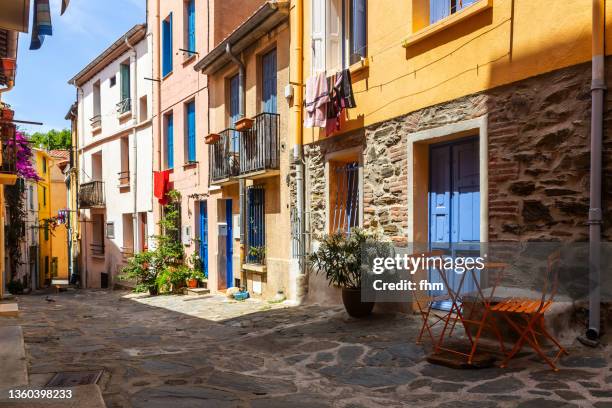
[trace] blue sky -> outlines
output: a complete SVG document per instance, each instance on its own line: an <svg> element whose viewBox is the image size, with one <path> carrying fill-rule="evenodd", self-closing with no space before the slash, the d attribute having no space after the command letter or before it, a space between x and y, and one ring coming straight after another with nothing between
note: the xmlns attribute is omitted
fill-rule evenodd
<svg viewBox="0 0 612 408"><path fill-rule="evenodd" d="M74 87L67 84L68 80L135 24L144 23L146 18L146 0L72 0L68 9L64 16L59 16L61 0L51 0L53 35L45 38L42 49L33 51L29 51L30 34L20 34L17 76L14 90L5 95L5 101L13 106L16 119L44 122L44 126L20 126L23 130L30 132L69 128L69 123L64 118L70 106L75 100L76 92Z"/></svg>

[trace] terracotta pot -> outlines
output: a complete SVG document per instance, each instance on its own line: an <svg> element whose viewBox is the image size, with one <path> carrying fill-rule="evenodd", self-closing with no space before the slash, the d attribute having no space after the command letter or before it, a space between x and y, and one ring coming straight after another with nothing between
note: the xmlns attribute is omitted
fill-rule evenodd
<svg viewBox="0 0 612 408"><path fill-rule="evenodd" d="M190 279L187 281L189 289L190 288L197 288L198 284L198 283L197 279Z"/></svg>
<svg viewBox="0 0 612 408"><path fill-rule="evenodd" d="M218 134L211 133L205 137L205 143L210 145L211 144L217 143L220 139L220 135Z"/></svg>
<svg viewBox="0 0 612 408"><path fill-rule="evenodd" d="M16 60L12 58L1 58L0 61L0 67L2 70L5 76L9 78L12 78L14 74L16 65Z"/></svg>
<svg viewBox="0 0 612 408"><path fill-rule="evenodd" d="M361 302L361 289L352 289L342 288L342 298L345 309L350 316L357 318L361 318L370 315L374 307L375 303L373 302Z"/></svg>
<svg viewBox="0 0 612 408"><path fill-rule="evenodd" d="M12 121L14 117L14 111L10 109L6 108L5 108L1 110L1 116L2 120L8 121Z"/></svg>
<svg viewBox="0 0 612 408"><path fill-rule="evenodd" d="M235 123L235 129L238 131L245 131L251 129L255 120L248 118L242 118Z"/></svg>

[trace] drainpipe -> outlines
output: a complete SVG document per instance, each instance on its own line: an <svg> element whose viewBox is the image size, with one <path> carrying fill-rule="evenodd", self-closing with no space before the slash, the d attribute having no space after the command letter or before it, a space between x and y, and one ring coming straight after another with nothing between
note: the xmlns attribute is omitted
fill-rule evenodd
<svg viewBox="0 0 612 408"><path fill-rule="evenodd" d="M245 258L245 241L246 219L246 204L245 199L246 181L242 177L239 181L239 203L240 225L240 255L241 285L244 290L248 290L246 272L242 268ZM246 110L246 72L244 63L235 55L232 53L231 44L227 43L226 46L226 53L239 68L239 117L244 119Z"/></svg>
<svg viewBox="0 0 612 408"><path fill-rule="evenodd" d="M297 39L295 49L295 58L297 65L297 89L293 106L295 121L295 139L293 149L293 161L296 171L296 204L298 223L298 230L299 244L298 248L299 264L299 274L297 278L296 293L296 302L301 303L305 296L304 286L305 284L306 262L305 255L306 251L305 236L305 193L304 170L303 147L303 82L304 69L303 65L304 51L303 47L304 37L303 17L304 13L304 7L303 0L296 0L296 23Z"/></svg>
<svg viewBox="0 0 612 408"><path fill-rule="evenodd" d="M76 202L79 220L80 252L82 261L81 278L81 288L87 288L88 281L87 230L87 225L82 217L83 214L81 212L79 200L80 192L80 181L85 171L81 169L81 162L79 159L79 149L75 149L75 153L77 165L77 191ZM85 119L84 92L81 86L77 86L77 147L81 137L84 137L85 133ZM82 243L85 239L85 245ZM81 108L79 113L79 107Z"/></svg>
<svg viewBox="0 0 612 408"><path fill-rule="evenodd" d="M133 164L132 186L133 190L133 212L132 216L133 228L133 253L136 253L140 247L138 225L138 160L137 137L137 122L138 116L137 107L138 89L137 85L138 77L138 56L134 46L131 45L127 36L125 36L125 45L132 51L134 60L134 76L131 80L132 94L131 100L132 120L133 159L134 163Z"/></svg>
<svg viewBox="0 0 612 408"><path fill-rule="evenodd" d="M162 108L161 99L161 95L162 91L161 86L161 35L160 28L161 24L160 13L160 4L161 0L155 0L156 5L155 28L155 32L153 46L154 70L154 78L159 80L155 81L157 89L156 112L157 129L156 142L157 148L155 153L157 161L157 171L162 171L162 154L161 150L162 142L162 121L161 112ZM162 206L153 199L154 205L156 205L158 210L158 217L161 218L162 210ZM159 234L160 232L159 226L155 225Z"/></svg>
<svg viewBox="0 0 612 408"><path fill-rule="evenodd" d="M601 255L600 250L602 215L602 200L601 195L602 185L602 148L604 99L606 87L605 78L605 51L604 47L605 17L605 0L593 0L592 71L592 104L590 178L590 205L588 222L589 226L589 280L590 284L589 309L589 322L586 337L589 341L597 342L600 334L600 270Z"/></svg>

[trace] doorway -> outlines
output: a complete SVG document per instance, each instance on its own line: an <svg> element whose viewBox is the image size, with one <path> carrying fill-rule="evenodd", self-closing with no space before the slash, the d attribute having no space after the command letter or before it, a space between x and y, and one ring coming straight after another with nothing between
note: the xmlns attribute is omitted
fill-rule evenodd
<svg viewBox="0 0 612 408"><path fill-rule="evenodd" d="M202 271L206 279L208 277L208 207L206 201L200 201L199 206L199 254L201 261Z"/></svg>
<svg viewBox="0 0 612 408"><path fill-rule="evenodd" d="M451 142L429 145L429 186L428 199L429 213L428 234L430 249L435 250L442 250L447 256L479 256L480 228L480 178L479 145L478 138L473 137ZM456 290L459 286L463 275L458 273L449 273L448 278L448 284ZM467 293L475 290L475 286L471 279L465 279L459 293ZM435 283L443 281L436 270L430 270L430 282ZM436 303L435 308L447 310L452 306L450 300ZM435 296L440 293L431 293Z"/></svg>

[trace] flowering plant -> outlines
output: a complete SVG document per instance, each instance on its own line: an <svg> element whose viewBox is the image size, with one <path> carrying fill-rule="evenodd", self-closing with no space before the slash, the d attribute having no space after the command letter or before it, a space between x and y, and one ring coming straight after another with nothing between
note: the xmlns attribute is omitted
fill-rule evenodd
<svg viewBox="0 0 612 408"><path fill-rule="evenodd" d="M32 162L33 153L28 140L22 132L16 131L15 143L11 138L7 142L7 146L12 147L14 142L16 145L16 169L18 176L27 180L38 181L40 178L37 173Z"/></svg>

